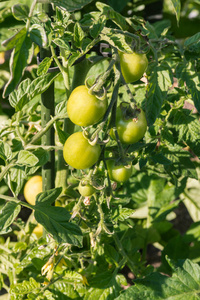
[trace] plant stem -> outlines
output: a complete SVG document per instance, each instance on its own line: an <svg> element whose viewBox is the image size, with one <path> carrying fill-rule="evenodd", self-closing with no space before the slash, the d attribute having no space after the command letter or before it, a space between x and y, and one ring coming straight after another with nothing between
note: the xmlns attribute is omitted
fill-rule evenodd
<svg viewBox="0 0 200 300"><path fill-rule="evenodd" d="M22 201L17 198L1 194L0 193L0 198L6 200L6 201L10 201L14 202L23 206L31 209L32 210L34 209L34 205L32 205L28 203Z"/></svg>

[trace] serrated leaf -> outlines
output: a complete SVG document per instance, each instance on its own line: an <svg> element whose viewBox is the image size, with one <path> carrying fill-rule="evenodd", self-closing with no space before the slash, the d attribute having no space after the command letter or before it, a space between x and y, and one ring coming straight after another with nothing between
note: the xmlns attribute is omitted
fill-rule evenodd
<svg viewBox="0 0 200 300"><path fill-rule="evenodd" d="M189 47L194 44L198 43L200 40L200 32L199 32L194 35L190 37L185 40L184 45L185 47Z"/></svg>
<svg viewBox="0 0 200 300"><path fill-rule="evenodd" d="M106 23L106 19L105 16L100 16L100 18L99 19L94 21L90 29L90 33L91 35L94 39L98 37L99 33L100 34L104 27Z"/></svg>
<svg viewBox="0 0 200 300"><path fill-rule="evenodd" d="M96 6L108 20L112 20L116 25L120 27L120 29L125 30L127 30L128 26L127 25L126 20L122 15L117 12L110 6L101 2L97 2L96 5Z"/></svg>
<svg viewBox="0 0 200 300"><path fill-rule="evenodd" d="M149 65L148 71L147 76L148 74L148 80L149 82L147 86L146 95L147 100L146 101L146 110L147 120L149 125L153 125L161 110L162 105L167 95L167 92L169 88L172 84L172 73L170 68L167 63L164 62L159 65L154 64L154 63Z"/></svg>
<svg viewBox="0 0 200 300"><path fill-rule="evenodd" d="M31 167L35 166L38 162L39 161L37 157L32 153L26 150L21 150L18 155L18 159L16 163L17 164L22 165L26 165Z"/></svg>
<svg viewBox="0 0 200 300"><path fill-rule="evenodd" d="M57 6L65 8L67 11L71 12L76 10L80 10L82 8L86 5L90 3L93 0L75 0L77 1L71 0L52 0L51 2L55 4Z"/></svg>
<svg viewBox="0 0 200 300"><path fill-rule="evenodd" d="M19 83L22 76L26 67L30 62L32 58L33 52L32 42L30 38L31 37L28 37L26 33L18 40L17 39L17 43L11 55L10 62L10 71L11 75L9 80L5 87L4 92L4 97L7 97L16 87Z"/></svg>
<svg viewBox="0 0 200 300"><path fill-rule="evenodd" d="M12 12L14 16L17 20L22 21L22 20L24 21L28 18L29 14L29 7L26 5L21 4L17 4L12 7Z"/></svg>
<svg viewBox="0 0 200 300"><path fill-rule="evenodd" d="M120 51L124 52L131 53L133 52L131 48L127 42L126 39L125 35L118 33L116 34L115 30L111 28L104 27L101 34L100 35L101 39L106 41L111 45L115 47Z"/></svg>
<svg viewBox="0 0 200 300"><path fill-rule="evenodd" d="M159 153L157 154L151 155L150 158L155 162L153 163L158 163L164 165L169 165L173 163L166 157L161 153Z"/></svg>
<svg viewBox="0 0 200 300"><path fill-rule="evenodd" d="M31 40L35 43L41 47L46 47L47 43L47 38L45 30L42 26L38 24L35 24L31 26L29 30Z"/></svg>
<svg viewBox="0 0 200 300"><path fill-rule="evenodd" d="M172 3L175 11L177 22L178 24L180 19L181 5L181 1L179 0L171 0Z"/></svg>
<svg viewBox="0 0 200 300"><path fill-rule="evenodd" d="M12 151L9 144L8 144L4 142L0 141L0 158L4 160L5 162L10 159L12 158Z"/></svg>
<svg viewBox="0 0 200 300"><path fill-rule="evenodd" d="M184 299L197 300L199 299L200 281L200 269L199 265L194 263L188 259L184 261L179 261L173 274L171 278L165 275L156 272L149 275L143 279L138 279L134 281L135 285L130 287L121 294L116 300L150 299L152 300L171 299L175 300Z"/></svg>
<svg viewBox="0 0 200 300"><path fill-rule="evenodd" d="M54 207L49 205L57 199L61 192L63 188L57 188L47 191L43 192L38 195L36 199L35 211L34 215L37 222L43 225L43 226L53 237L58 243L68 243L80 247L82 246L82 233L79 227L75 224L70 221L71 215L65 208L61 207Z"/></svg>
<svg viewBox="0 0 200 300"><path fill-rule="evenodd" d="M29 281L24 280L22 283L16 283L11 286L10 293L12 295L22 295L33 292L33 291L37 291L40 287L40 283L35 280L35 279L31 277L30 276Z"/></svg>
<svg viewBox="0 0 200 300"><path fill-rule="evenodd" d="M38 67L37 74L39 76L45 75L48 71L48 70L50 67L53 60L53 58L51 57L45 57L39 65Z"/></svg>
<svg viewBox="0 0 200 300"><path fill-rule="evenodd" d="M82 233L79 227L75 224L71 222L69 222L69 220L71 216L70 214L65 208L61 207L46 206L44 205L42 206L40 205L35 207L35 213L34 215L37 222L43 225L47 232L51 234L55 240L59 243L68 243L75 246L80 247L82 246Z"/></svg>
<svg viewBox="0 0 200 300"><path fill-rule="evenodd" d="M11 106L15 108L16 111L22 110L25 105L37 95L38 95L45 91L52 83L57 77L60 73L48 73L37 78L32 81L30 79L26 79L20 83L17 89L12 92L9 96L9 101Z"/></svg>
<svg viewBox="0 0 200 300"><path fill-rule="evenodd" d="M82 46L81 45L85 35L84 32L81 27L79 23L77 22L76 21L74 28L74 39L75 43L78 48Z"/></svg>
<svg viewBox="0 0 200 300"><path fill-rule="evenodd" d="M10 50L14 48L18 40L20 40L25 36L27 32L25 27L24 27L21 29L14 35L8 39L2 42L2 46L5 47L6 50Z"/></svg>
<svg viewBox="0 0 200 300"><path fill-rule="evenodd" d="M68 41L68 40L57 38L56 37L53 41L56 45L70 52L71 49L69 44Z"/></svg>
<svg viewBox="0 0 200 300"><path fill-rule="evenodd" d="M0 221L0 231L3 231L10 226L18 215L21 209L21 205L18 204L13 202L7 202L2 208L1 206L0 213L1 216Z"/></svg>

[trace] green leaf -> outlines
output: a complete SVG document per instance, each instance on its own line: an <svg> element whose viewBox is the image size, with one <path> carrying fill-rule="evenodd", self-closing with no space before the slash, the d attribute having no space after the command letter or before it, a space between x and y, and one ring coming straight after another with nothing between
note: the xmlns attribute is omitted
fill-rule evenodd
<svg viewBox="0 0 200 300"><path fill-rule="evenodd" d="M66 41L63 37L63 39L57 38L56 37L53 41L56 45L70 52L71 48L70 50L70 45L69 44L67 39Z"/></svg>
<svg viewBox="0 0 200 300"><path fill-rule="evenodd" d="M12 7L12 12L14 16L17 20L22 21L22 20L24 21L28 18L29 14L29 7L27 5L17 4Z"/></svg>
<svg viewBox="0 0 200 300"><path fill-rule="evenodd" d="M46 47L47 45L47 38L45 30L42 26L38 24L35 24L31 26L29 30L31 40L35 43L41 47Z"/></svg>
<svg viewBox="0 0 200 300"><path fill-rule="evenodd" d="M39 65L38 67L37 74L39 76L45 75L48 71L48 70L50 67L53 60L53 58L51 57L45 57Z"/></svg>
<svg viewBox="0 0 200 300"><path fill-rule="evenodd" d="M149 126L154 124L155 121L159 115L162 106L165 99L167 95L167 92L170 86L172 86L172 72L168 64L164 62L159 65L155 64L156 63L149 64L148 71L147 76L148 74L148 78L149 84L147 85L146 98L147 98L146 103L146 113L147 119Z"/></svg>
<svg viewBox="0 0 200 300"><path fill-rule="evenodd" d="M30 79L26 79L20 83L17 89L12 92L9 96L9 101L11 106L15 108L16 112L22 110L25 105L37 95L38 95L45 91L52 83L57 77L60 73L48 73L37 78L32 81L32 83Z"/></svg>
<svg viewBox="0 0 200 300"><path fill-rule="evenodd" d="M56 207L50 206L40 205L35 207L35 219L36 219L38 223L42 224L43 226L53 237L58 243L68 243L75 246L80 247L82 246L82 234L80 229L76 224L69 222L69 220L71 216L70 214L65 208L61 207Z"/></svg>
<svg viewBox="0 0 200 300"><path fill-rule="evenodd" d="M169 165L173 163L166 157L161 153L159 153L157 154L151 155L150 158L155 162L153 163L158 163L164 165Z"/></svg>
<svg viewBox="0 0 200 300"><path fill-rule="evenodd" d="M172 277L169 277L156 272L149 275L143 279L138 279L134 281L135 285L130 287L121 294L116 300L131 300L135 299L140 300L144 299L159 300L170 299L177 300L181 299L186 300L199 300L200 282L200 269L199 265L194 263L188 259L184 261L179 261L173 274Z"/></svg>
<svg viewBox="0 0 200 300"><path fill-rule="evenodd" d="M12 151L9 144L8 144L4 142L0 141L0 158L4 160L5 162L11 159L12 157Z"/></svg>
<svg viewBox="0 0 200 300"><path fill-rule="evenodd" d="M24 27L21 29L14 35L8 39L2 42L2 46L5 47L6 50L10 50L13 49L19 40L23 39L27 32L25 27Z"/></svg>
<svg viewBox="0 0 200 300"><path fill-rule="evenodd" d="M178 24L180 19L181 5L181 1L179 0L171 0L172 3L175 11L177 22Z"/></svg>
<svg viewBox="0 0 200 300"><path fill-rule="evenodd" d="M1 216L0 221L0 231L3 231L10 226L18 215L21 209L21 205L18 204L13 202L7 202L2 208L1 206L0 213Z"/></svg>
<svg viewBox="0 0 200 300"><path fill-rule="evenodd" d="M58 137L60 143L64 145L65 142L69 136L69 134L65 131L62 130L57 122L56 123L56 129Z"/></svg>
<svg viewBox="0 0 200 300"><path fill-rule="evenodd" d="M119 50L123 52L131 53L133 52L131 48L128 43L127 44L126 38L124 34L118 33L116 34L115 30L111 28L104 27L101 34L100 35L101 39L106 41L107 42L111 45L115 47Z"/></svg>
<svg viewBox="0 0 200 300"><path fill-rule="evenodd" d="M5 87L4 92L4 97L7 97L16 87L18 85L21 78L27 65L31 61L33 53L32 40L31 42L30 37L28 37L26 33L20 38L22 39L17 40L17 43L11 55L10 62L10 71L11 75L9 80Z"/></svg>
<svg viewBox="0 0 200 300"><path fill-rule="evenodd" d="M21 150L18 155L18 159L16 163L16 164L21 165L26 165L31 167L35 166L38 162L39 161L37 157L32 153L26 150Z"/></svg>
<svg viewBox="0 0 200 300"><path fill-rule="evenodd" d="M77 1L71 0L52 0L51 2L55 4L57 6L65 8L67 11L71 12L76 10L80 10L83 7L91 2L93 0L75 0Z"/></svg>
<svg viewBox="0 0 200 300"><path fill-rule="evenodd" d="M57 199L61 192L63 188L57 188L39 194L36 199L36 204L34 208L35 210L35 218L37 222L42 224L45 229L49 232L58 243L68 243L80 247L82 246L82 233L79 227L75 224L70 221L71 215L65 208L61 207L54 207L49 205Z"/></svg>
<svg viewBox="0 0 200 300"><path fill-rule="evenodd" d="M102 15L106 16L108 20L110 20L114 22L119 28L123 30L127 30L128 26L127 27L126 19L120 14L113 9L113 8L106 4L99 2L97 2L96 5L97 8L101 11Z"/></svg>
<svg viewBox="0 0 200 300"><path fill-rule="evenodd" d="M90 33L91 35L94 39L97 38L102 31L106 23L106 19L105 16L100 16L99 19L93 21L93 23L90 29Z"/></svg>
<svg viewBox="0 0 200 300"><path fill-rule="evenodd" d="M197 33L191 37L190 37L185 40L184 45L185 47L189 47L194 44L198 43L200 40L200 32Z"/></svg>
<svg viewBox="0 0 200 300"><path fill-rule="evenodd" d="M77 48L81 47L81 45L85 35L84 32L81 27L79 23L77 22L76 21L74 28L74 38L75 44Z"/></svg>
<svg viewBox="0 0 200 300"><path fill-rule="evenodd" d="M33 292L34 291L38 291L38 290L40 287L40 283L35 280L34 278L30 277L28 281L25 280L21 283L19 283L11 285L10 292L11 295L22 295Z"/></svg>

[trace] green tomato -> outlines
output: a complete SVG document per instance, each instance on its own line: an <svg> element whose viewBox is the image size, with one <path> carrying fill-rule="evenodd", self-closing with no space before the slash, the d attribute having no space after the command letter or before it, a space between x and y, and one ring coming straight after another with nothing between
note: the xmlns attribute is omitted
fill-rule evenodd
<svg viewBox="0 0 200 300"><path fill-rule="evenodd" d="M117 110L116 121L116 127L119 137L120 141L125 144L132 144L137 142L143 138L147 129L147 123L144 111L141 109L139 109L135 112L137 112L136 117L133 118L131 117L124 118L122 111L119 106ZM110 134L115 140L115 135L113 131L113 129L112 128Z"/></svg>
<svg viewBox="0 0 200 300"><path fill-rule="evenodd" d="M132 174L132 165L130 165L124 166L123 164L117 165L114 160L108 160L106 164L107 164L108 174L111 180L118 182L124 182L128 180Z"/></svg>
<svg viewBox="0 0 200 300"><path fill-rule="evenodd" d="M119 52L120 62L120 63L122 74L126 82L127 83L131 83L136 81L140 79L143 75L146 70L148 65L148 61L146 55L144 54L136 53L126 54L128 53Z"/></svg>
<svg viewBox="0 0 200 300"><path fill-rule="evenodd" d="M88 183L84 184L84 182L80 182L78 188L78 190L81 195L82 196L86 197L90 196L95 193L95 188L91 185Z"/></svg>
<svg viewBox="0 0 200 300"><path fill-rule="evenodd" d="M97 161L100 155L101 149L99 145L98 144L94 145L92 145L88 142L87 138L85 138L82 132L77 132L69 136L64 145L63 151L63 155L66 162L68 164L72 167L76 169L84 169L89 168L94 165Z"/></svg>
<svg viewBox="0 0 200 300"><path fill-rule="evenodd" d="M102 100L98 99L95 95L90 94L88 89L86 86L82 85L77 87L72 91L72 92L68 100L67 105L67 112L70 119L74 124L81 126L89 126L97 123L101 120L105 113L108 105L107 99Z"/></svg>

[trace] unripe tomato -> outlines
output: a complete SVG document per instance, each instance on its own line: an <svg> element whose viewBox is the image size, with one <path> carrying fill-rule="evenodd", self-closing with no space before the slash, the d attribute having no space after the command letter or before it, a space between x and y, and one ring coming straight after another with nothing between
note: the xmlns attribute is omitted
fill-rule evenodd
<svg viewBox="0 0 200 300"><path fill-rule="evenodd" d="M108 171L108 174L111 180L118 182L124 182L128 180L132 174L132 164L125 166L122 164L116 164L114 160L108 160L106 163Z"/></svg>
<svg viewBox="0 0 200 300"><path fill-rule="evenodd" d="M99 145L97 144L92 146L84 136L82 132L77 132L68 137L64 145L63 152L63 154L64 158L67 164L76 169L84 169L89 168L94 165L97 161L100 155L101 149Z"/></svg>
<svg viewBox="0 0 200 300"><path fill-rule="evenodd" d="M35 205L36 197L38 194L42 192L42 176L38 175L35 175L26 182L24 189L24 196L27 202L32 205Z"/></svg>
<svg viewBox="0 0 200 300"><path fill-rule="evenodd" d="M91 185L89 183L83 184L85 183L80 182L78 188L79 193L84 197L88 197L95 193L95 188Z"/></svg>
<svg viewBox="0 0 200 300"><path fill-rule="evenodd" d="M76 87L72 92L68 100L67 105L67 110L68 116L73 123L80 126L87 126L95 124L101 120L106 111L107 107L107 99L105 98L104 100L100 100L94 95L90 94L88 89L85 85L81 85L81 86Z"/></svg>
<svg viewBox="0 0 200 300"><path fill-rule="evenodd" d="M43 233L43 227L39 222L35 228L34 228L33 232L37 237L38 238L42 237Z"/></svg>
<svg viewBox="0 0 200 300"><path fill-rule="evenodd" d="M136 53L126 54L128 53L119 52L120 62L120 63L122 74L126 82L127 83L131 83L136 81L140 79L143 75L146 70L148 65L148 61L146 55L144 54Z"/></svg>
<svg viewBox="0 0 200 300"><path fill-rule="evenodd" d="M137 142L144 137L144 135L147 129L147 123L144 111L140 108L137 112L137 116L133 118L131 116L126 118L127 117L124 117L122 112L120 108L117 109L116 122L116 127L119 137L120 141L125 144L132 144ZM110 134L115 140L115 135L112 129L111 130Z"/></svg>

